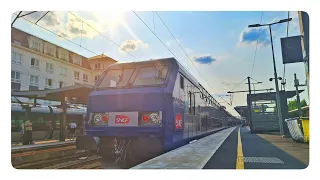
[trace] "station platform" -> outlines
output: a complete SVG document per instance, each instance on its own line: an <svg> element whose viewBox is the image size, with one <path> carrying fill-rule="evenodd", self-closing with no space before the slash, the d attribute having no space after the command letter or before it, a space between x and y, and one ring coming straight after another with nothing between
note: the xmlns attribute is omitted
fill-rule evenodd
<svg viewBox="0 0 320 180"><path fill-rule="evenodd" d="M48 148L58 146L72 145L75 144L75 140L66 139L65 141L53 140L52 140L34 141L34 144L25 145L19 144L13 144L11 145L11 149L12 153L15 152L29 150L40 149L44 148Z"/></svg>
<svg viewBox="0 0 320 180"><path fill-rule="evenodd" d="M307 167L309 163L309 144L300 143L296 143L290 138L284 138L277 134L272 133L266 134L251 134L249 127L232 127L203 138L191 143L176 149L138 165L131 169L303 169Z"/></svg>

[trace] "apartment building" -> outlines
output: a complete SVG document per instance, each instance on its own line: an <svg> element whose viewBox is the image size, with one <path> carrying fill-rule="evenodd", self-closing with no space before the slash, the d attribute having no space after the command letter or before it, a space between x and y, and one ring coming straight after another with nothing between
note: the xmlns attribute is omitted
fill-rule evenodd
<svg viewBox="0 0 320 180"><path fill-rule="evenodd" d="M54 89L77 84L86 84L93 85L101 73L110 65L117 62L117 61L105 55L101 55L89 58L84 57L76 53L63 48L15 28L12 28L11 33L11 90L37 90Z"/></svg>

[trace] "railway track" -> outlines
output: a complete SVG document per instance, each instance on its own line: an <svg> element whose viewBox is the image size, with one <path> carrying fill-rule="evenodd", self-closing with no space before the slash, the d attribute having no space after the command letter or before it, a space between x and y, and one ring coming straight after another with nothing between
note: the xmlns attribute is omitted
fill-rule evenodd
<svg viewBox="0 0 320 180"><path fill-rule="evenodd" d="M79 152L75 154L70 156L59 157L45 160L27 163L17 165L13 166L17 169L124 169L119 166L111 163L110 164L106 163L102 163L102 159L100 156L96 155L92 155L90 156L88 152Z"/></svg>
<svg viewBox="0 0 320 180"><path fill-rule="evenodd" d="M17 169L42 169L47 167L50 166L61 163L71 161L75 159L77 159L84 156L88 156L88 153L83 151L81 151L69 156L57 157L44 160L37 161L33 162L23 163L15 165L13 166Z"/></svg>
<svg viewBox="0 0 320 180"><path fill-rule="evenodd" d="M99 156L84 156L76 159L71 160L61 163L56 164L42 168L45 169L96 169L100 168L101 162L101 157Z"/></svg>
<svg viewBox="0 0 320 180"><path fill-rule="evenodd" d="M90 154L89 152L80 150L76 150L73 144L67 143L69 144L62 144L50 146L33 147L29 148L21 149L13 149L11 154L12 160L12 166L17 169L126 169L132 165L119 163L115 164L109 160L107 161L102 160L102 158L96 154Z"/></svg>

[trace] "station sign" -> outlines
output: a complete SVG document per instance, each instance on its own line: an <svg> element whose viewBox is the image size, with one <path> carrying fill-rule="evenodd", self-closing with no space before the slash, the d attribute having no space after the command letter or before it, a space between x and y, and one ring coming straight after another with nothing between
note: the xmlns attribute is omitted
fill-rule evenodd
<svg viewBox="0 0 320 180"><path fill-rule="evenodd" d="M283 38L281 38L281 44L282 54L283 64L295 63L299 62L303 62L303 58L302 45L301 40L302 36L298 35L300 36L295 36Z"/></svg>

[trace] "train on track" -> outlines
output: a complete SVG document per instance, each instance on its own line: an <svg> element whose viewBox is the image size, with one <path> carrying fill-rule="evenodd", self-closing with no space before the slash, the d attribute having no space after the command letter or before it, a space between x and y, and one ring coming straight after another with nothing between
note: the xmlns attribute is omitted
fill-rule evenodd
<svg viewBox="0 0 320 180"><path fill-rule="evenodd" d="M47 129L47 125L49 121L51 121L54 129L54 135L53 133L54 138L58 138L60 130L60 122L61 114L62 110L60 108L52 107L52 113L48 106L38 106L31 108L31 113L29 116L30 119L33 120L33 140L41 140L45 139ZM11 138L14 143L20 139L20 135L21 125L23 124L25 116L25 111L19 103L11 103ZM77 124L76 135L77 136L83 135L84 131L84 119L86 112L86 108L67 108L67 114L66 123L69 124L72 120Z"/></svg>
<svg viewBox="0 0 320 180"><path fill-rule="evenodd" d="M181 146L195 139L200 138L224 128L239 124L240 120L234 117L226 111L225 107L220 105L196 79L174 58L162 59L138 62L118 63L109 66L101 75L89 96L85 125L86 135L77 138L76 143L77 149L96 151L106 160L121 161L126 162L134 159L148 159Z"/></svg>

